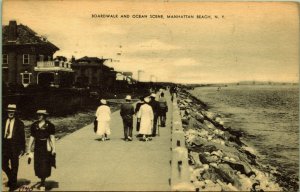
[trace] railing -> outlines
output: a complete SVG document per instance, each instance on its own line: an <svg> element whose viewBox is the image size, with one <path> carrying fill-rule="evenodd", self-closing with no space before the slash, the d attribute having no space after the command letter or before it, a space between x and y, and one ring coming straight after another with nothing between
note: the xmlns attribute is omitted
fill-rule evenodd
<svg viewBox="0 0 300 192"><path fill-rule="evenodd" d="M172 146L171 151L172 149L171 171L171 190L174 191L194 191L196 190L194 186L190 181L190 174L188 160L188 151L185 145L185 138L184 134L181 120L180 111L177 104L177 100L176 95L173 96L172 113L172 127L171 131L172 135L171 142L172 140Z"/></svg>
<svg viewBox="0 0 300 192"><path fill-rule="evenodd" d="M71 64L69 62L59 61L38 61L37 64L37 68L49 68L58 67L62 68L71 69Z"/></svg>

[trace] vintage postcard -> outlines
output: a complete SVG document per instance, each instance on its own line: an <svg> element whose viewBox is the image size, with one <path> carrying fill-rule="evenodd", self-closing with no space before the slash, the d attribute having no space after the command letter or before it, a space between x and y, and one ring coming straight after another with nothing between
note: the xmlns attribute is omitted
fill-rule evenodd
<svg viewBox="0 0 300 192"><path fill-rule="evenodd" d="M2 68L2 191L298 191L299 185L299 4L294 2L211 2L189 1L158 1L66 0L3 0L2 5Z"/></svg>

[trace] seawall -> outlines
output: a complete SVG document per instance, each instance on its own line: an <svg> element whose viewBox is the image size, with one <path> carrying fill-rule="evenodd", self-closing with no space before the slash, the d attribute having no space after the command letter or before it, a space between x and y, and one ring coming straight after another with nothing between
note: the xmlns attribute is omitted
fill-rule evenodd
<svg viewBox="0 0 300 192"><path fill-rule="evenodd" d="M263 166L258 163L256 154L244 143L240 139L243 133L234 130L229 127L225 127L220 114L213 113L208 110L206 104L200 101L189 93L185 91L179 91L177 97L177 102L180 113L187 151L190 175L190 180L196 191L277 191L288 190L280 186L276 181L276 170L266 170Z"/></svg>

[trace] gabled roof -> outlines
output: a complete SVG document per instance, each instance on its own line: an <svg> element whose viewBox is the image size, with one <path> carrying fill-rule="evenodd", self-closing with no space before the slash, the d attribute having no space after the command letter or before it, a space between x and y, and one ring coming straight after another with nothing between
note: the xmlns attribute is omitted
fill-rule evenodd
<svg viewBox="0 0 300 192"><path fill-rule="evenodd" d="M93 63L91 62L98 63L102 63L107 59L101 59L97 57L91 57L85 56L81 58L76 60L76 62L84 62Z"/></svg>
<svg viewBox="0 0 300 192"><path fill-rule="evenodd" d="M91 57L85 56L79 59L75 60L75 62L73 62L73 66L84 66L88 67L89 66L98 67L102 66L103 70L111 71L115 69L106 65L104 65L104 62L109 59L103 59L103 58L101 59L97 57Z"/></svg>
<svg viewBox="0 0 300 192"><path fill-rule="evenodd" d="M123 75L128 76L132 76L134 74L131 72L123 72Z"/></svg>
<svg viewBox="0 0 300 192"><path fill-rule="evenodd" d="M23 45L27 44L40 45L48 45L54 49L55 51L59 50L59 48L50 42L44 37L39 36L39 35L27 26L20 24L18 25L17 26L17 37L16 41L8 41L9 26L7 25L2 26L2 41L3 45Z"/></svg>

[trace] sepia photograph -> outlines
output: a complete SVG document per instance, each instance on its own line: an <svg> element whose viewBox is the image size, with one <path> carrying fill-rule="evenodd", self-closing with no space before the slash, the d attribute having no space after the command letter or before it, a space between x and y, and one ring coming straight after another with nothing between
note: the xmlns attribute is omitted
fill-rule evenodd
<svg viewBox="0 0 300 192"><path fill-rule="evenodd" d="M124 0L3 0L2 5L2 92L2 148L2 191L196 191L247 191L252 192L275 191L298 191L299 185L299 4L295 2L222 2L151 0L146 1Z"/></svg>

